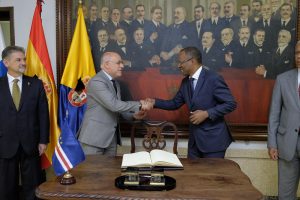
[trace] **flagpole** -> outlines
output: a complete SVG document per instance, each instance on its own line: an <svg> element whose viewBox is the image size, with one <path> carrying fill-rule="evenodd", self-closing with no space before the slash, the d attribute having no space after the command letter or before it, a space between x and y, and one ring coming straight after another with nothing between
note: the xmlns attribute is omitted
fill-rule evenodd
<svg viewBox="0 0 300 200"><path fill-rule="evenodd" d="M79 0L77 21L74 32L63 75L61 79L60 92L59 121L61 130L61 134L55 148L55 153L52 160L55 173L60 176L56 180L63 185L68 185L76 183L76 179L70 172L70 170L86 159L81 146L75 135L79 128L69 120L73 120L80 125L82 118L78 117L78 114L83 114L86 108L86 96L83 96L79 105L74 102L72 97L68 97L73 94L77 84L78 84L78 78L73 77L81 77L81 80L89 79L95 75L95 71L87 32L82 10L83 1ZM74 76L69 76L71 74Z"/></svg>

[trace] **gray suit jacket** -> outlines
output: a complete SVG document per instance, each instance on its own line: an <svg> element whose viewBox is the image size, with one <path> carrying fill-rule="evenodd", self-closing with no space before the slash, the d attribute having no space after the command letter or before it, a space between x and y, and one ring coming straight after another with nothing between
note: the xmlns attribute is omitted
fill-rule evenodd
<svg viewBox="0 0 300 200"><path fill-rule="evenodd" d="M279 157L285 160L290 161L293 157L295 153L297 144L298 134L300 123L300 103L298 91L298 73L297 69L293 69L288 71L277 76L273 91L272 100L271 104L269 117L268 136L268 147L277 148L279 153Z"/></svg>
<svg viewBox="0 0 300 200"><path fill-rule="evenodd" d="M136 101L129 101L125 102L120 99L120 86L116 81L118 94L116 94L112 83L101 69L89 82L87 88L87 107L81 127L79 131L79 141L86 144L97 147L101 148L105 148L109 146L111 142L116 131L120 113L125 119L132 119L132 115L139 110L140 103ZM118 131L119 135L120 138L120 131Z"/></svg>

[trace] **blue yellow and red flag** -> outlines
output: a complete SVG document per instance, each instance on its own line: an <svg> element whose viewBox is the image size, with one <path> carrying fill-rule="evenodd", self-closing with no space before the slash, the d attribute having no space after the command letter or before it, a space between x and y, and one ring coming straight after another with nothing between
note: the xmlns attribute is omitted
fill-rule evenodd
<svg viewBox="0 0 300 200"><path fill-rule="evenodd" d="M53 156L53 164L54 170L57 175L60 175L71 169L84 160L85 157L79 142L76 137L76 134L82 121L86 107L86 92L85 87L90 79L95 75L95 70L87 31L81 6L78 7L78 17L69 52L62 77L60 84L59 113L59 123L62 131L56 146L54 155Z"/></svg>

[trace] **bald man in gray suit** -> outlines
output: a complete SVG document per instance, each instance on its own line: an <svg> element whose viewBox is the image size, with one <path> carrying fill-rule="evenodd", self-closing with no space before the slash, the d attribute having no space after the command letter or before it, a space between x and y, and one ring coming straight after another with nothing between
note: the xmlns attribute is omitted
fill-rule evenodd
<svg viewBox="0 0 300 200"><path fill-rule="evenodd" d="M270 109L268 131L268 146L270 158L274 160L278 160L278 180L279 182L278 191L279 200L295 200L297 199L296 195L299 182L300 158L300 94L300 90L299 86L300 82L300 41L297 42L295 49L295 58L296 68L283 73L277 76L277 77L273 91L272 100Z"/></svg>
<svg viewBox="0 0 300 200"><path fill-rule="evenodd" d="M121 76L124 65L122 59L117 53L111 52L105 52L101 59L101 71L96 74L89 82L87 88L87 107L81 127L79 131L79 140L81 143L85 154L101 154L109 156L115 156L117 151L117 144L121 145L121 136L118 124L120 114L124 118L130 120L143 118L146 114L145 110L147 110L147 102L143 101L128 101L126 102L121 100L121 95L119 83L114 79Z"/></svg>

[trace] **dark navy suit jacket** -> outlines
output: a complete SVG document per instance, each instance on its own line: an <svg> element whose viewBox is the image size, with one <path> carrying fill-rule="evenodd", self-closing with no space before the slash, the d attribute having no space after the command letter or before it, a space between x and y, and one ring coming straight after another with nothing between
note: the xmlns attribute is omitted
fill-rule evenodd
<svg viewBox="0 0 300 200"><path fill-rule="evenodd" d="M165 33L167 29L167 28L164 24L160 23L159 27L156 27L152 20L151 22L145 24L144 27L145 41L147 41L151 42L150 39L151 34L157 31L158 37L152 44L153 44L156 51L155 53L159 55L161 51L161 47Z"/></svg>
<svg viewBox="0 0 300 200"><path fill-rule="evenodd" d="M42 82L38 78L33 78L23 75L22 88L19 110L16 109L9 89L8 78L5 76L0 78L0 122L0 158L12 158L18 151L19 146L21 145L25 153L29 156L38 156L38 144L47 144L49 141L49 121L48 104L47 99Z"/></svg>
<svg viewBox="0 0 300 200"><path fill-rule="evenodd" d="M236 103L227 85L222 77L213 71L202 68L193 96L191 97L189 80L188 76L183 79L179 90L173 99L167 100L156 99L154 107L167 110L174 110L180 108L183 104L187 104L189 111L206 110L209 114L209 118L198 125L190 124L189 149L195 142L199 151L206 153L224 151L229 146L232 141L232 138L224 119L224 115L232 111L236 108Z"/></svg>

